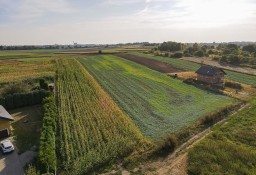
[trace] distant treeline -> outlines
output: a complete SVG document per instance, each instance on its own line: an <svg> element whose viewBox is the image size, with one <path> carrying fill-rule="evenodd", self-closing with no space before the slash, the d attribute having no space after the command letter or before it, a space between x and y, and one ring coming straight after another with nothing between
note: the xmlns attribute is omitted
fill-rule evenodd
<svg viewBox="0 0 256 175"><path fill-rule="evenodd" d="M23 45L25 46L0 46L0 50L29 50L44 49L55 49L68 48L66 49L74 48L74 47L70 45L69 47L69 45L65 46L57 45L51 45L39 46L29 45L31 46L27 45Z"/></svg>
<svg viewBox="0 0 256 175"><path fill-rule="evenodd" d="M151 50L151 53L162 56L173 57L179 58L184 56L189 57L193 56L200 57L211 57L212 59L223 63L238 64L256 65L256 42L255 44L251 44L243 45L243 46L232 43L221 43L217 45L207 45L195 43L193 44L185 44L176 42L172 42L171 41L167 42L164 42Z"/></svg>

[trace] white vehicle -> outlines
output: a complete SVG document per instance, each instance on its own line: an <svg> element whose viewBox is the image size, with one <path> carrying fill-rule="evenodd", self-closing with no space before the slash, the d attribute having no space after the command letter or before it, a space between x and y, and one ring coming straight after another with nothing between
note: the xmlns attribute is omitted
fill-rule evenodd
<svg viewBox="0 0 256 175"><path fill-rule="evenodd" d="M2 153L8 153L14 151L14 147L12 143L8 140L1 142L0 146L2 150Z"/></svg>

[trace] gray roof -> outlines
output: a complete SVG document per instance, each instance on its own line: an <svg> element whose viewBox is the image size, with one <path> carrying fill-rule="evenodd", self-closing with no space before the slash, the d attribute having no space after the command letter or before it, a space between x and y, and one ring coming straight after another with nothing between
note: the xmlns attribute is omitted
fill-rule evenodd
<svg viewBox="0 0 256 175"><path fill-rule="evenodd" d="M224 72L222 73L227 74L220 68L219 68L211 66L204 65L200 67L196 72L196 73L204 75L212 76L217 73L220 72Z"/></svg>
<svg viewBox="0 0 256 175"><path fill-rule="evenodd" d="M12 116L8 113L2 105L0 105L0 119L10 120L14 120Z"/></svg>

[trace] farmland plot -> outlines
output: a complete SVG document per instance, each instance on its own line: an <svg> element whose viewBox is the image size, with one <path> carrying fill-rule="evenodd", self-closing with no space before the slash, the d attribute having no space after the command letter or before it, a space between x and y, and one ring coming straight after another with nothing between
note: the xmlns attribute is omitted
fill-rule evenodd
<svg viewBox="0 0 256 175"><path fill-rule="evenodd" d="M87 57L79 60L98 81L105 89L131 118L146 136L154 139L158 139L165 136L168 133L176 132L182 128L187 126L201 117L212 111L230 104L234 101L230 98L225 96L213 94L188 85L145 67L127 60L114 56L97 56L93 57Z"/></svg>
<svg viewBox="0 0 256 175"><path fill-rule="evenodd" d="M21 80L26 79L30 79L42 77L52 77L54 74L54 61L47 61L27 62L21 62L10 60L1 60L0 63L0 83L5 83L5 82Z"/></svg>
<svg viewBox="0 0 256 175"><path fill-rule="evenodd" d="M135 55L142 56L147 58L164 62L168 63L178 68L192 71L196 71L200 66L200 64L198 63L191 62L186 60L171 58L166 57L156 56L140 53L133 53L133 55ZM225 77L228 79L242 83L252 85L256 85L256 76L254 75L250 75L232 71L228 70L226 70L224 71L228 74Z"/></svg>
<svg viewBox="0 0 256 175"><path fill-rule="evenodd" d="M84 174L96 167L98 168L102 165L116 159L131 153L134 149L149 143L143 137L139 130L128 116L125 115L119 108L101 88L97 83L78 61L73 59L58 59L57 64L56 91L59 114L59 150L61 167L72 174Z"/></svg>

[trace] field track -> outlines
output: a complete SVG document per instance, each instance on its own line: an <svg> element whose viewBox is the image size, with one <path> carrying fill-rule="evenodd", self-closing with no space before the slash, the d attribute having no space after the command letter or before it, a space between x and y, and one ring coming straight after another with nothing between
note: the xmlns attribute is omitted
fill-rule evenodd
<svg viewBox="0 0 256 175"><path fill-rule="evenodd" d="M118 56L134 62L138 63L147 67L154 70L164 73L169 73L182 72L186 71L184 69L180 69L171 65L167 63L151 59L146 58L141 56L126 54L116 54L116 56Z"/></svg>

